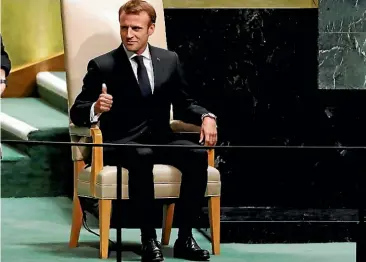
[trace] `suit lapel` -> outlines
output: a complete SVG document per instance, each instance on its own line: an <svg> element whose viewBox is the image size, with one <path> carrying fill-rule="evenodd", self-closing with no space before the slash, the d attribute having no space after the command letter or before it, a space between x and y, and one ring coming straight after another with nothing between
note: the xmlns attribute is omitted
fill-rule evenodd
<svg viewBox="0 0 366 262"><path fill-rule="evenodd" d="M161 73L162 67L161 60L158 54L157 49L149 44L149 48L152 61L153 70L154 78L154 93L155 93L160 89L161 85L161 81L162 71Z"/></svg>
<svg viewBox="0 0 366 262"><path fill-rule="evenodd" d="M120 72L122 73L123 71L127 73L122 75L125 77L127 75L130 79L131 80L138 86L138 82L136 78L134 73L127 55L124 49L122 43L121 45L118 49L118 53L120 57L120 59L118 60L120 63L120 68L121 66L124 70Z"/></svg>
<svg viewBox="0 0 366 262"><path fill-rule="evenodd" d="M134 73L127 55L123 47L123 43L117 50L117 65L115 75L116 75L117 85L120 85L122 82L124 87L124 92L130 93L131 94L140 95L141 93L139 85Z"/></svg>

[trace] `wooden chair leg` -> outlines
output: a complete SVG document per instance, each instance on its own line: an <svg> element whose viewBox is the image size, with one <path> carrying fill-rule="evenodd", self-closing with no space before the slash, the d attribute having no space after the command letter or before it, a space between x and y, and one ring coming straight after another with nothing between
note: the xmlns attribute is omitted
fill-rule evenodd
<svg viewBox="0 0 366 262"><path fill-rule="evenodd" d="M69 245L70 248L74 248L78 246L78 244L82 223L83 215L81 207L79 198L78 196L74 194L73 201L72 221L71 231Z"/></svg>
<svg viewBox="0 0 366 262"><path fill-rule="evenodd" d="M99 218L100 238L100 258L104 259L108 258L109 238L110 224L111 212L112 200L99 200Z"/></svg>
<svg viewBox="0 0 366 262"><path fill-rule="evenodd" d="M71 231L69 245L70 248L74 248L78 246L78 243L82 224L83 216L79 196L78 198L77 187L78 175L81 170L83 169L84 165L84 161L74 161L74 180L73 201L72 222Z"/></svg>
<svg viewBox="0 0 366 262"><path fill-rule="evenodd" d="M173 224L174 211L175 205L174 203L169 203L171 204L165 204L163 208L164 208L163 213L163 217L162 236L162 241L161 239L162 245L169 245L170 238L172 226Z"/></svg>
<svg viewBox="0 0 366 262"><path fill-rule="evenodd" d="M219 255L220 253L220 197L214 196L216 197L210 197L209 200L209 212L210 226L211 234L212 250L212 254L215 255Z"/></svg>

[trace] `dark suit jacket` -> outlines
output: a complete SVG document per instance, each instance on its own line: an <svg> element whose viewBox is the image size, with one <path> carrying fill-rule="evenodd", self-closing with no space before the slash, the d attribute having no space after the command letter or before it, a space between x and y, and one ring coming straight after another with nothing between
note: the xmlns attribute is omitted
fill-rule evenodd
<svg viewBox="0 0 366 262"><path fill-rule="evenodd" d="M1 44L1 70L2 68L5 72L6 76L8 76L10 72L11 68L11 62L7 53L5 50L1 34L0 36Z"/></svg>
<svg viewBox="0 0 366 262"><path fill-rule="evenodd" d="M104 141L115 141L117 140L125 142L138 138L142 134L148 132L152 133L154 138L163 138L169 136L172 132L169 124L170 114L170 104L173 103L174 113L182 116L180 119L186 122L201 125L201 115L208 112L206 109L197 105L195 101L189 97L186 91L187 84L184 77L177 53L155 47L150 45L150 52L153 65L154 77L154 94L148 98L144 98L141 94L139 86L126 53L122 44L120 47L110 52L93 59L88 64L88 70L83 82L82 91L77 97L70 111L70 116L73 123L78 126L90 126L90 110L93 103L96 102L101 93L102 83L106 83L108 94L113 95L113 105L110 111L102 114L100 118L100 127L103 133Z"/></svg>

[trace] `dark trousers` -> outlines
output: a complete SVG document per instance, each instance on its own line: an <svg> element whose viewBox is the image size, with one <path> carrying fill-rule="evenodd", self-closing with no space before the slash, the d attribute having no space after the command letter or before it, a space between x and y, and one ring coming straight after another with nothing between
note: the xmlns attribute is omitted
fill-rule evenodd
<svg viewBox="0 0 366 262"><path fill-rule="evenodd" d="M179 200L177 204L181 214L178 221L179 231L179 236L184 236L191 233L192 228L197 221L199 215L207 185L207 169L208 165L207 152L205 149L184 149L168 148L126 147L112 148L104 147L104 165L114 165L119 162L123 167L129 170L129 197L134 210L135 218L141 229L142 237L156 237L155 229L152 224L154 197L153 164L166 164L171 165L179 169L182 173L182 180ZM125 144L155 144L152 138L145 136L133 141L128 142ZM188 140L171 139L164 144L175 145L198 145ZM119 141L113 141L113 143L119 143Z"/></svg>

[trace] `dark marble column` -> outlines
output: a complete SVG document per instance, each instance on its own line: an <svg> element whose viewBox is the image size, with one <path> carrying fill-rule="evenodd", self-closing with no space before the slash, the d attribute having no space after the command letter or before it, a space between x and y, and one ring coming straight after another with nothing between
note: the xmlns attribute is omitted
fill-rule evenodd
<svg viewBox="0 0 366 262"><path fill-rule="evenodd" d="M332 132L336 136L341 145L366 145L364 123L366 119L365 101L366 97L365 89L366 87L366 2L354 0L320 0L319 7L319 77L318 81L319 87L319 96L323 103L333 127Z"/></svg>
<svg viewBox="0 0 366 262"><path fill-rule="evenodd" d="M191 94L202 104L218 116L219 136L219 145L334 145L338 143L337 134L332 126L334 118L329 117L330 112L318 92L318 10L314 9L218 9L166 9L165 13L168 44L169 49L177 52L183 64L190 87ZM255 242L278 241L321 241L344 240L350 237L349 226L340 223L335 227L328 225L309 227L301 223L284 224L272 223L260 223L252 224L239 222L259 220L266 221L280 220L303 221L308 219L327 220L330 216L335 220L355 219L355 213L353 209L343 212L339 209L332 209L324 212L323 208L354 207L354 180L345 181L343 177L335 178L346 173L348 167L339 151L333 150L292 151L256 150L239 151L227 150L217 152L216 164L222 175L222 209L223 241L251 241ZM207 223L207 213L203 213L203 221ZM311 236L305 232L316 232L320 234ZM311 212L306 208L321 208ZM270 239L274 233L278 239ZM296 234L290 234L297 228Z"/></svg>
<svg viewBox="0 0 366 262"><path fill-rule="evenodd" d="M316 9L290 9L286 10L246 9L170 9L165 10L168 47L179 54L191 88L191 92L198 101L218 116L219 136L219 145L289 145L318 144L325 141L319 138L320 128L314 125L325 115L318 107L315 97L317 89L317 36L318 21ZM300 156L291 158L292 152L281 152L277 153L260 151L236 151L228 150L217 152L217 166L222 173L223 185L223 204L232 205L274 205L280 199L287 199L287 193L280 193L280 187L286 188L288 184L277 181L276 172L280 172L285 176L289 174L311 168L315 159L307 154L309 158L302 168L295 168L302 161ZM268 183L260 183L262 179L266 179ZM290 194L297 193L292 188Z"/></svg>
<svg viewBox="0 0 366 262"><path fill-rule="evenodd" d="M366 1L350 0L339 1L335 0L320 0L319 8L319 89L366 89Z"/></svg>

